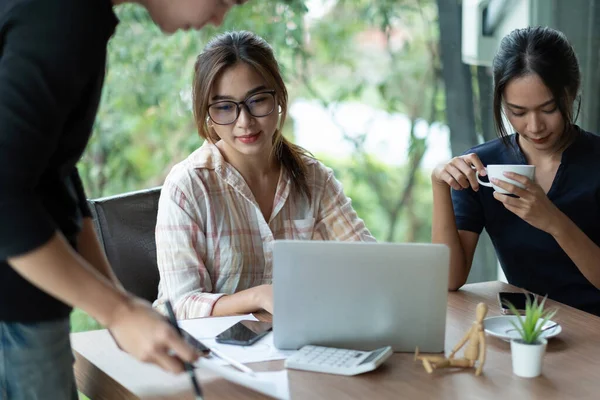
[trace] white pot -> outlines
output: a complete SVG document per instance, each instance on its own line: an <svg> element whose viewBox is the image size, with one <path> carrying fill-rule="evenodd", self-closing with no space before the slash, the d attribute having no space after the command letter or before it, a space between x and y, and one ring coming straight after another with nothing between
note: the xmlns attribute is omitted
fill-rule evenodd
<svg viewBox="0 0 600 400"><path fill-rule="evenodd" d="M520 339L513 339L511 342L511 348L513 372L515 375L526 378L531 378L539 376L542 370L542 363L546 348L547 343L547 339L540 338L536 344L526 344Z"/></svg>

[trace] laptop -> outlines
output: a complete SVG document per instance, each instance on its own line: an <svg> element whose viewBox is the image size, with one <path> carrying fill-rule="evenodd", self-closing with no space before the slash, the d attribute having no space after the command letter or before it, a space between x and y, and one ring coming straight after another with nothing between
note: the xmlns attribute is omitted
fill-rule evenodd
<svg viewBox="0 0 600 400"><path fill-rule="evenodd" d="M414 352L418 345L420 352L444 352L449 264L449 249L443 244L411 244L317 241L297 241L283 240L274 242L273 265L274 312L273 319L274 345L280 349L298 349L307 344L362 350L371 350L390 345L395 352Z"/></svg>

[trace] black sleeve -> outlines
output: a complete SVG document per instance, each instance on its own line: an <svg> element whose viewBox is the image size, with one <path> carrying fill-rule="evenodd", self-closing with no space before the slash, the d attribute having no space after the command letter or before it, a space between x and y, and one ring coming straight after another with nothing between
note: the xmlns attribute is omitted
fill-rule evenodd
<svg viewBox="0 0 600 400"><path fill-rule="evenodd" d="M71 175L71 179L74 187L76 191L78 202L79 208L83 217L85 218L87 217L91 218L92 216L87 200L84 188L77 168L74 169Z"/></svg>
<svg viewBox="0 0 600 400"><path fill-rule="evenodd" d="M41 177L60 144L62 129L69 113L76 105L88 80L85 72L98 62L98 53L104 58L106 40L92 22L94 7L86 7L87 1L23 1L1 16L0 37L0 248L0 261L24 253L44 245L58 228L46 211L35 191Z"/></svg>
<svg viewBox="0 0 600 400"><path fill-rule="evenodd" d="M474 232L480 234L485 226L485 219L482 205L477 197L477 193L470 188L459 191L452 189L452 200L455 216L456 225L458 230L462 230Z"/></svg>

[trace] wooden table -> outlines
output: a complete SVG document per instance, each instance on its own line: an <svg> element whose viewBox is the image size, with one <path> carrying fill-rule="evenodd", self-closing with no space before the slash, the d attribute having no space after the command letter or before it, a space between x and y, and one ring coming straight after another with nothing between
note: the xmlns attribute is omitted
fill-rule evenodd
<svg viewBox="0 0 600 400"><path fill-rule="evenodd" d="M412 354L396 353L377 370L363 375L349 377L289 370L289 383L291 399L491 399L600 399L600 318L549 300L547 306L559 308L554 319L562 324L563 330L559 336L548 341L542 376L532 379L518 378L512 374L510 344L487 335L487 358L482 376L476 378L472 372L460 370L439 370L430 375L425 372L420 363L414 363ZM93 332L72 334L74 351L76 358L75 373L79 390L94 400L138 399L140 388L124 387L119 381L119 374L135 374L135 371L122 371L96 349L96 355L87 360L81 353L89 354L87 346L94 346L93 340L86 340ZM496 295L500 291L519 291L515 287L499 282L487 282L464 286L460 291L449 293L446 336L446 354L458 342L474 320L476 304L484 301L489 307L488 316L501 315ZM217 399L264 398L264 396L215 376L200 375L206 399ZM168 388L160 388L155 395L143 397L149 399L193 399L191 391L182 386L169 394ZM283 369L283 361L274 361L251 365L257 371ZM161 383L151 382L159 389Z"/></svg>

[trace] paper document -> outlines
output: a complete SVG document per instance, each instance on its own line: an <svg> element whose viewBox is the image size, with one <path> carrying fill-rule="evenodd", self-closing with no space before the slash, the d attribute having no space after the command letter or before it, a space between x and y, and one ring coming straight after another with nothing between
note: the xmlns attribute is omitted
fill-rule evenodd
<svg viewBox="0 0 600 400"><path fill-rule="evenodd" d="M244 363L250 363L285 359L294 353L295 353L295 350L279 350L274 345L272 331L251 346L241 346L217 343L215 339L205 339L201 342L210 348L214 348L237 361ZM224 362L221 364L228 364Z"/></svg>
<svg viewBox="0 0 600 400"><path fill-rule="evenodd" d="M247 320L258 321L252 314L239 316L221 317L202 318L179 321L179 326L208 347L213 348L227 356L241 363L250 363L285 359L296 351L283 351L275 348L273 340L273 332L269 333L251 346L242 346L217 343L215 337L220 333L242 320ZM212 360L222 365L227 365L228 363L216 357L211 357Z"/></svg>
<svg viewBox="0 0 600 400"><path fill-rule="evenodd" d="M287 370L272 372L256 372L254 376L246 373L240 372L232 368L223 366L209 359L201 358L195 365L209 370L217 374L227 380L267 395L277 399L286 400L290 398Z"/></svg>

